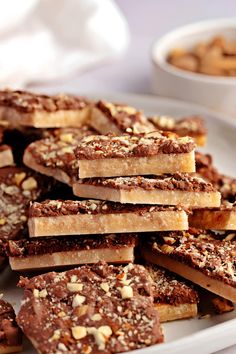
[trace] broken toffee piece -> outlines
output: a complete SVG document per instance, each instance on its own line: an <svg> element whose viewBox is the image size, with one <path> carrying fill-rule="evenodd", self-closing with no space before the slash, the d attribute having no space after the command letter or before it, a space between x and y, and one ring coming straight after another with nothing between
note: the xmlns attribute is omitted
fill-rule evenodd
<svg viewBox="0 0 236 354"><path fill-rule="evenodd" d="M162 342L163 338L157 311L153 305L152 284L145 268L139 265L130 264L124 267L109 266L105 263L99 263L93 266L83 266L76 269L61 273L52 272L29 279L22 277L18 285L25 289L23 302L17 320L19 325L38 351L45 354L57 353L66 351L72 354L81 353L118 353L145 347Z"/></svg>
<svg viewBox="0 0 236 354"><path fill-rule="evenodd" d="M93 106L89 123L92 127L102 134L114 133L118 135L125 132L143 133L152 132L156 130L153 124L149 122L142 112L138 111L136 108L124 105L115 104L100 100Z"/></svg>
<svg viewBox="0 0 236 354"><path fill-rule="evenodd" d="M79 169L78 174L78 178L103 177L142 175L148 175L153 174L157 175L166 173L187 172L195 172L195 160L194 153L195 145L192 139L188 137L178 138L172 134L157 132L147 134L125 135L119 136L111 135L89 136L84 138L79 142L75 151Z"/></svg>
<svg viewBox="0 0 236 354"><path fill-rule="evenodd" d="M208 154L203 154L196 151L196 171L198 175L199 175L213 184L217 190L221 193L222 197L222 201L226 201L234 203L236 199L236 178L231 177L220 173L213 165L212 156Z"/></svg>
<svg viewBox="0 0 236 354"><path fill-rule="evenodd" d="M3 354L19 352L23 350L22 345L22 335L20 330L15 320L15 313L13 308L11 304L7 302L0 298L0 354Z"/></svg>
<svg viewBox="0 0 236 354"><path fill-rule="evenodd" d="M235 265L236 247L236 243L230 240L227 234L226 239L217 239L217 236L212 232L195 230L191 230L182 232L174 232L156 233L155 236L151 235L145 238L142 248L142 254L146 261L159 265L195 283L208 290L233 302L236 302L236 270Z"/></svg>
<svg viewBox="0 0 236 354"><path fill-rule="evenodd" d="M178 205L189 208L194 208L215 207L220 206L220 193L209 183L200 178L186 174L176 174L172 175L152 176L112 177L114 178L100 178L82 179L73 183L73 191L75 195L80 197L107 200L123 203L144 204Z"/></svg>
<svg viewBox="0 0 236 354"><path fill-rule="evenodd" d="M48 96L24 91L16 91L6 90L4 91L0 91L0 120L3 119L7 120L12 126L28 126L38 128L63 127L78 127L84 124L89 117L90 109L90 103L83 98L75 96L61 94L61 95Z"/></svg>
<svg viewBox="0 0 236 354"><path fill-rule="evenodd" d="M117 203L94 200L73 201L71 200L64 201L60 200L47 200L43 202L34 202L30 204L28 225L30 237L47 236L98 234L123 233L169 230L184 230L188 229L188 224L187 215L185 211L178 207L128 205Z"/></svg>
<svg viewBox="0 0 236 354"><path fill-rule="evenodd" d="M190 227L193 227L201 229L224 230L236 230L236 203L230 203L224 200L222 204L219 208L203 209L197 209L192 212L189 216L189 223Z"/></svg>
<svg viewBox="0 0 236 354"><path fill-rule="evenodd" d="M3 144L5 145L0 145L0 168L8 166L14 165L14 160L11 147L10 146Z"/></svg>
<svg viewBox="0 0 236 354"><path fill-rule="evenodd" d="M73 178L77 176L78 166L74 152L78 143L83 137L95 132L90 128L85 126L80 128L68 128L53 130L48 138L39 140L32 143L25 149L23 160L25 165L36 171L48 176L52 176L56 179L62 182L70 185Z"/></svg>
<svg viewBox="0 0 236 354"><path fill-rule="evenodd" d="M16 241L9 241L8 253L10 265L13 270L27 270L46 269L50 268L54 269L57 267L96 263L100 261L104 261L108 263L129 263L134 261L134 248L136 245L138 240L136 234L111 234L111 235L75 237L71 238L67 237L53 238L25 239Z"/></svg>
<svg viewBox="0 0 236 354"><path fill-rule="evenodd" d="M158 311L161 322L164 322L193 317L197 316L198 293L189 285L183 279L179 279L173 274L162 268L150 263L146 263L145 267L149 273L153 281L153 289L154 303Z"/></svg>
<svg viewBox="0 0 236 354"><path fill-rule="evenodd" d="M14 239L20 235L22 237L22 231L25 228L28 216L28 209L30 201L37 199L48 191L51 185L48 179L46 179L42 176L34 173L26 168L7 167L1 168L0 179L0 239Z"/></svg>
<svg viewBox="0 0 236 354"><path fill-rule="evenodd" d="M193 138L198 146L205 146L207 137L207 128L206 130L204 119L198 116L189 116L176 120L175 118L168 116L153 116L149 117L149 121L154 125L156 129L163 131L170 131L175 133L179 136L189 136Z"/></svg>

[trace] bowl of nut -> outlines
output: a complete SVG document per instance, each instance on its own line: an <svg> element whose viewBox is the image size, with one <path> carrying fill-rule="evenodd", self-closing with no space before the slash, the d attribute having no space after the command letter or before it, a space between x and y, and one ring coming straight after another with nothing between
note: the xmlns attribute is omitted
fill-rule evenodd
<svg viewBox="0 0 236 354"><path fill-rule="evenodd" d="M177 29L169 33L154 43L152 50L152 61L153 65L152 82L152 91L156 94L192 102L203 105L209 108L236 118L236 18L229 19L211 20L188 25Z"/></svg>

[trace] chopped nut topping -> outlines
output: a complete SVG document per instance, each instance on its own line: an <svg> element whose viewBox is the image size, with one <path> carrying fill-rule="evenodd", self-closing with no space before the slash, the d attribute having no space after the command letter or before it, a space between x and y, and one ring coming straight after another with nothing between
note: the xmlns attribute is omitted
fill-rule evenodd
<svg viewBox="0 0 236 354"><path fill-rule="evenodd" d="M159 154L171 154L188 153L194 150L195 145L192 139L188 137L181 138L173 137L174 136L168 137L160 132L153 132L155 133L117 136L111 135L100 135L87 138L87 136L78 142L75 152L76 157L79 161L85 159L89 160L111 158L145 157L152 156ZM102 153L97 154L98 150Z"/></svg>
<svg viewBox="0 0 236 354"><path fill-rule="evenodd" d="M165 244L161 246L161 250L165 253L168 254L173 252L174 249L175 248L169 245Z"/></svg>
<svg viewBox="0 0 236 354"><path fill-rule="evenodd" d="M96 314L95 314L90 318L94 321L100 321L102 318L100 314L98 313Z"/></svg>
<svg viewBox="0 0 236 354"><path fill-rule="evenodd" d="M6 219L2 218L0 218L0 225L4 225L6 223Z"/></svg>
<svg viewBox="0 0 236 354"><path fill-rule="evenodd" d="M79 283L69 283L68 282L67 287L70 292L75 292L82 291L83 287L83 284Z"/></svg>
<svg viewBox="0 0 236 354"><path fill-rule="evenodd" d="M77 307L76 312L77 316L80 317L84 315L88 312L88 305L83 305L79 307ZM74 306L72 305L72 307L76 307Z"/></svg>
<svg viewBox="0 0 236 354"><path fill-rule="evenodd" d="M76 294L73 299L72 306L73 307L77 307L81 305L85 302L86 298L87 297L77 294Z"/></svg>
<svg viewBox="0 0 236 354"><path fill-rule="evenodd" d="M125 267L109 265L101 262L92 266L84 266L60 273L51 272L37 276L31 279L21 278L19 286L25 287L25 296L17 320L26 335L33 340L40 352L44 352L45 348L50 353L64 352L64 347L59 344L64 343L68 353L82 353L87 354L104 350L108 353L117 353L145 347L162 341L162 335L160 330L157 312L153 306L152 287L152 282L144 267L136 264L132 264ZM83 294L86 299L86 305L73 306L73 302L79 297L79 304L82 295L76 294L68 290L67 283L74 284L72 280L83 284ZM50 295L37 301L31 295L34 289L46 289ZM132 279L132 289L129 285L123 287L127 300L132 294L132 301L122 301L120 283ZM100 284L107 284L110 292L104 292ZM58 328L59 332L53 332L54 328ZM28 311L34 307L35 311Z"/></svg>
<svg viewBox="0 0 236 354"><path fill-rule="evenodd" d="M73 337L77 340L81 339L85 337L86 337L87 333L87 331L85 327L83 326L75 326L77 327L72 327L72 329L71 329Z"/></svg>
<svg viewBox="0 0 236 354"><path fill-rule="evenodd" d="M235 266L236 244L234 241L225 240L225 233L221 234L210 231L204 231L193 229L188 230L190 231L184 231L166 232L160 233L156 236L152 235L146 240L145 245L152 252L157 255L162 254L167 255L177 261L185 264L190 267L192 267L203 273L210 278L216 279L222 282L222 284L227 284L236 287L236 270ZM175 239L175 242L171 246L165 243L165 238L167 236Z"/></svg>
<svg viewBox="0 0 236 354"><path fill-rule="evenodd" d="M31 177L27 178L27 179L23 181L22 186L23 189L25 190L29 190L36 189L37 187L37 181L32 177Z"/></svg>
<svg viewBox="0 0 236 354"><path fill-rule="evenodd" d="M133 290L131 286L124 286L124 287L120 289L122 299L126 299L134 297L133 296Z"/></svg>
<svg viewBox="0 0 236 354"><path fill-rule="evenodd" d="M20 172L22 173L17 173L14 175L14 179L17 186L20 186L21 182L25 179L26 175L26 173L24 172Z"/></svg>
<svg viewBox="0 0 236 354"><path fill-rule="evenodd" d="M100 285L102 289L106 292L110 291L109 290L109 284L107 283L101 283L101 285Z"/></svg>

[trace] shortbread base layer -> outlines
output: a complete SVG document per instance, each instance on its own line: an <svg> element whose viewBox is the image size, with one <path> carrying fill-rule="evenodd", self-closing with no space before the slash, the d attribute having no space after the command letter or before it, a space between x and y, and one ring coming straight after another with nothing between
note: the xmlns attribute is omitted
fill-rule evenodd
<svg viewBox="0 0 236 354"><path fill-rule="evenodd" d="M174 210L170 211L159 211L142 214L134 213L129 213L81 215L68 215L52 217L33 217L28 220L29 233L30 237L47 236L75 235L96 234L125 233L160 231L187 230L188 228L188 221L187 214L182 210Z"/></svg>
<svg viewBox="0 0 236 354"><path fill-rule="evenodd" d="M28 126L38 128L54 128L67 127L79 127L85 123L88 120L90 112L90 107L86 107L80 110L62 110L54 112L38 111L31 113L26 113L18 112L16 109L7 107L0 107L0 118L2 117L6 120L10 122L14 126Z"/></svg>
<svg viewBox="0 0 236 354"><path fill-rule="evenodd" d="M71 185L71 179L69 175L64 171L62 169L56 168L52 168L43 166L37 163L31 153L26 149L23 157L23 161L26 166L40 173L48 176L53 177L57 180L61 182L66 184Z"/></svg>
<svg viewBox="0 0 236 354"><path fill-rule="evenodd" d="M0 151L0 168L2 167L9 166L15 165L14 164L14 160L12 152L12 151L10 148L2 151Z"/></svg>
<svg viewBox="0 0 236 354"><path fill-rule="evenodd" d="M24 257L9 257L9 262L12 270L21 270L19 271L42 269L57 268L65 266L75 266L85 264L91 264L96 263L100 261L104 261L108 263L128 263L134 261L133 247L125 248L113 249L109 249L83 250L77 251L55 252L50 254L36 255Z"/></svg>
<svg viewBox="0 0 236 354"><path fill-rule="evenodd" d="M1 345L0 343L0 354L3 354L14 353L23 351L23 346L21 345L17 346L13 346Z"/></svg>
<svg viewBox="0 0 236 354"><path fill-rule="evenodd" d="M236 301L236 289L231 286L220 281L209 277L200 271L190 267L188 265L184 264L172 259L167 256L159 254L154 255L148 250L143 249L142 252L143 257L149 262L156 264L173 272L181 276L206 289L211 292L223 297L235 303Z"/></svg>
<svg viewBox="0 0 236 354"><path fill-rule="evenodd" d="M123 203L140 204L149 204L172 205L180 205L186 207L193 208L216 207L220 206L220 202L221 196L219 192L202 192L170 190L146 190L138 187L130 190L112 188L100 186L85 184L77 182L73 184L73 192L76 196L93 199L98 199L111 201Z"/></svg>
<svg viewBox="0 0 236 354"><path fill-rule="evenodd" d="M188 153L170 154L165 154L161 153L155 156L122 158L109 158L88 160L88 159L78 160L79 168L79 178L104 177L122 176L143 175L147 175L152 174L156 175L165 174L172 174L178 172L195 172L195 159L194 150Z"/></svg>
<svg viewBox="0 0 236 354"><path fill-rule="evenodd" d="M236 228L236 211L235 209L233 210L196 210L193 214L189 216L189 221L190 227L193 227L201 229L225 230L235 230Z"/></svg>
<svg viewBox="0 0 236 354"><path fill-rule="evenodd" d="M173 305L167 304L154 304L158 312L159 316L160 322L165 322L183 319L189 318L196 317L198 312L197 305L198 304L190 304L186 303L186 304Z"/></svg>
<svg viewBox="0 0 236 354"><path fill-rule="evenodd" d="M92 110L91 115L89 122L89 123L95 130L104 135L110 133L120 134L121 132L121 130L110 120L106 117L106 115L101 112L98 108L94 107Z"/></svg>

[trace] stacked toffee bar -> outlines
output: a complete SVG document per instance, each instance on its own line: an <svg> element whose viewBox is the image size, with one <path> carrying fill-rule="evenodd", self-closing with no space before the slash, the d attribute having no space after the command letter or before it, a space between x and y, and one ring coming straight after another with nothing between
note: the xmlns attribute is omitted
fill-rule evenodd
<svg viewBox="0 0 236 354"><path fill-rule="evenodd" d="M225 204L233 201L227 183L232 181L215 171L208 156L196 154L197 175L195 169L195 144L204 145L206 141L206 130L202 119L194 116L181 118L178 122L167 116L155 116L147 119L142 112L133 107L101 101L95 103L80 97L65 95L46 96L20 91L0 91L0 132L2 144L8 145L13 153L16 166L0 168L0 261L8 256L12 270L40 270L79 266L79 268L60 273L52 272L29 279L24 277L18 284L25 289L24 301L17 317L18 324L39 352L61 354L65 352L91 354L101 352L113 353L141 348L164 341L160 322L197 316L199 295L192 282L206 288L217 294L234 301L234 235L227 231L221 236L214 232L188 229L200 220L206 226L207 212L231 213L224 225L234 223L233 207ZM232 305L220 297L214 300L221 312L232 310ZM0 149L0 164L5 158ZM218 291L221 284L226 284L224 290ZM13 164L8 157L7 165ZM194 227L207 228L202 224Z"/></svg>
<svg viewBox="0 0 236 354"><path fill-rule="evenodd" d="M236 187L236 181L234 178L221 174L213 165L211 156L197 153L196 160L197 174L213 184L221 194L221 205L218 207L199 208L192 210L189 216L189 220L190 230L176 233L172 232L157 234L143 240L142 253L144 258L148 261L161 266L183 277L220 296L233 302L236 302L236 270L235 265L236 245L235 241L236 233L235 205Z"/></svg>

